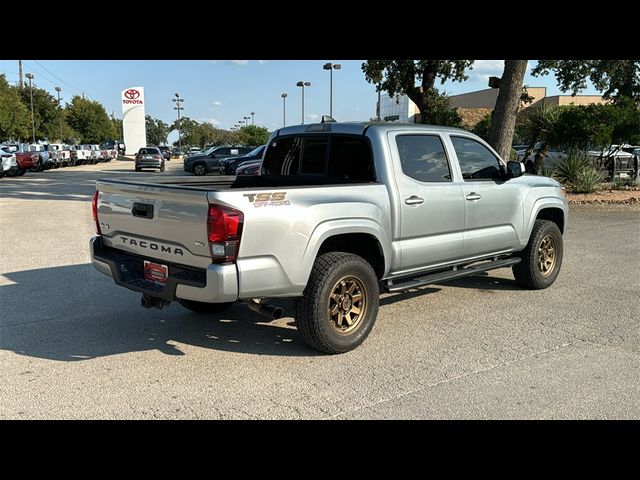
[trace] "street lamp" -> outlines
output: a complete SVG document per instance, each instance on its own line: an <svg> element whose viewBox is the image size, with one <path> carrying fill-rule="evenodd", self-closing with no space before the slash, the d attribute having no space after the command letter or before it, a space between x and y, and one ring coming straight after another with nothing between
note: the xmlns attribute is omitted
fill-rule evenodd
<svg viewBox="0 0 640 480"><path fill-rule="evenodd" d="M34 75L30 73L26 73L26 77L29 81L30 91L31 109L32 123L32 143L36 144L35 143L35 121L34 112L33 99L32 80L34 79Z"/></svg>
<svg viewBox="0 0 640 480"><path fill-rule="evenodd" d="M248 120L251 118L248 116L244 116L246 117L243 117L245 121L245 123L248 127Z"/></svg>
<svg viewBox="0 0 640 480"><path fill-rule="evenodd" d="M339 64L327 63L323 65L323 69L325 70L329 70L330 72L330 110L329 115L332 116L332 73L334 69L337 70L341 69L341 64Z"/></svg>
<svg viewBox="0 0 640 480"><path fill-rule="evenodd" d="M300 123L304 124L304 88L307 87L311 86L311 82L305 81L298 81L296 85L297 86L302 88L302 122Z"/></svg>
<svg viewBox="0 0 640 480"><path fill-rule="evenodd" d="M287 93L282 93L281 96L283 100L283 127L286 126L286 101Z"/></svg>
<svg viewBox="0 0 640 480"><path fill-rule="evenodd" d="M179 93L175 93L176 98L172 99L173 103L174 101L176 105L173 110L177 110L177 121L179 137L179 149L182 155L181 138L181 120L180 111L183 110L182 104L185 100L180 98Z"/></svg>
<svg viewBox="0 0 640 480"><path fill-rule="evenodd" d="M58 98L59 118L60 139L60 142L62 142L62 134L63 136L62 129L62 121L61 100L60 94L61 90L61 87L57 86L55 88L56 92L57 90Z"/></svg>
<svg viewBox="0 0 640 480"><path fill-rule="evenodd" d="M255 125L254 118L255 112L251 112L252 126Z"/></svg>

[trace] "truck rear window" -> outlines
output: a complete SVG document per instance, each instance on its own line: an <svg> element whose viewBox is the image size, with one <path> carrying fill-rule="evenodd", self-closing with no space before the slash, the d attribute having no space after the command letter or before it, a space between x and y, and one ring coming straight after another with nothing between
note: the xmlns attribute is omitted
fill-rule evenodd
<svg viewBox="0 0 640 480"><path fill-rule="evenodd" d="M326 136L321 135L278 137L272 140L267 149L262 165L263 175L308 176L322 176L338 179L369 182L375 180L375 174L371 150L365 138L359 136L339 135Z"/></svg>

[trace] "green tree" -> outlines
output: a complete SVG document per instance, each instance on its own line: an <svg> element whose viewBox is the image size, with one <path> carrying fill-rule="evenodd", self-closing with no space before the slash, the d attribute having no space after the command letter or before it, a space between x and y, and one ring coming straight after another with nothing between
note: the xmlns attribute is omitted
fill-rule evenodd
<svg viewBox="0 0 640 480"><path fill-rule="evenodd" d="M505 64L497 99L493 114L492 123L488 141L497 152L503 159L509 159L514 135L517 113L520 106L522 95L524 77L527 65L527 60L505 60Z"/></svg>
<svg viewBox="0 0 640 480"><path fill-rule="evenodd" d="M479 136L486 141L488 141L489 133L491 129L492 121L492 114L488 112L473 128L471 132Z"/></svg>
<svg viewBox="0 0 640 480"><path fill-rule="evenodd" d="M265 144L268 140L270 133L267 128L253 125L249 125L241 128L238 133L240 143L249 146L257 146Z"/></svg>
<svg viewBox="0 0 640 480"><path fill-rule="evenodd" d="M526 123L526 127L529 133L529 145L522 160L523 162L527 160L534 151L535 146L538 142L542 142L541 146L535 154L533 162L533 166L535 174L541 174L545 158L550 146L554 146L558 144L557 128L560 111L559 107L544 104L540 107L535 109L528 117Z"/></svg>
<svg viewBox="0 0 640 480"><path fill-rule="evenodd" d="M146 132L147 145L154 145L158 146L166 143L169 132L169 125L161 120L152 118L149 114L145 116Z"/></svg>
<svg viewBox="0 0 640 480"><path fill-rule="evenodd" d="M112 116L111 119L112 124L115 132L116 132L116 139L118 139L122 140L123 134L123 123L121 119L116 118Z"/></svg>
<svg viewBox="0 0 640 480"><path fill-rule="evenodd" d="M187 117L182 117L180 121L180 127L178 130L178 121L174 121L170 128L170 131L176 130L180 131L180 135L182 146L186 148L191 147L197 147L201 148L205 145L202 139L202 133L198 122ZM180 141L176 140L173 146L178 146Z"/></svg>
<svg viewBox="0 0 640 480"><path fill-rule="evenodd" d="M99 102L83 98L79 96L74 96L71 102L67 107L67 112L66 112L68 124L78 133L81 143L100 143L108 139L112 139L116 137L116 132L113 123L104 108Z"/></svg>
<svg viewBox="0 0 640 480"><path fill-rule="evenodd" d="M60 114L56 98L44 89L33 86L32 90L36 140L52 140L57 139L60 135L60 130L59 126ZM19 90L22 101L26 108L30 111L31 107L31 90L28 86Z"/></svg>
<svg viewBox="0 0 640 480"><path fill-rule="evenodd" d="M31 122L30 111L26 108L22 102L17 88L9 85L4 74L0 74L0 138L4 140L25 140L31 137Z"/></svg>
<svg viewBox="0 0 640 480"><path fill-rule="evenodd" d="M416 105L420 113L420 119L423 124L433 123L450 118L442 115L439 102L439 93L435 86L437 78L442 85L448 80L461 82L467 79L466 70L472 68L473 60L368 60L362 64L362 69L368 82L377 85L381 91L386 91L390 96L406 94Z"/></svg>
<svg viewBox="0 0 640 480"><path fill-rule="evenodd" d="M640 60L540 60L532 72L533 76L546 75L553 71L560 88L563 92L571 91L572 96L587 87L587 80L591 81L595 88L606 98L616 101L621 98L633 98L636 102L640 102Z"/></svg>

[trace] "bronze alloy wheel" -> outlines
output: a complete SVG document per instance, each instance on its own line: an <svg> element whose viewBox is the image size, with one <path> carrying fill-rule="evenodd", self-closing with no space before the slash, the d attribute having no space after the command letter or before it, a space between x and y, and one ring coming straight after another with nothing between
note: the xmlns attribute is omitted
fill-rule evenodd
<svg viewBox="0 0 640 480"><path fill-rule="evenodd" d="M542 240L538 249L538 267L541 275L546 277L552 273L556 264L556 246L555 241L552 235L548 234Z"/></svg>
<svg viewBox="0 0 640 480"><path fill-rule="evenodd" d="M366 316L367 302L367 291L363 284L358 278L351 276L345 276L339 280L334 286L328 302L328 308L330 323L331 327L340 335L350 335L362 325L362 319Z"/></svg>

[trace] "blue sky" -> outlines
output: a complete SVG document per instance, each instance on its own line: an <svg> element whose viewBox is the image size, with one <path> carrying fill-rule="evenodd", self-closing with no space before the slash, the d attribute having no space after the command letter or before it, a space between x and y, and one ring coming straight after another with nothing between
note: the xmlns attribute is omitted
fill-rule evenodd
<svg viewBox="0 0 640 480"><path fill-rule="evenodd" d="M55 85L62 87L63 101L69 101L74 94L82 93L102 103L110 114L114 110L116 117L121 115L120 91L126 87L145 86L146 113L169 123L176 118L172 100L176 91L185 99L183 115L199 121L207 120L226 130L251 112L255 112L255 123L271 130L282 126L282 93L287 92L286 111L287 124L299 123L301 119L301 89L295 85L298 80L310 81L313 85L305 89L305 122L315 121L320 115L329 113L329 72L322 69L323 60L142 60L23 60L23 71L34 73L35 84L55 94ZM342 69L333 73L333 116L340 121L367 120L375 115L376 92L374 86L366 82L360 67L363 60L326 60L342 64ZM503 60L477 60L467 82L445 84L442 88L449 94L463 93L486 88L488 76L500 76L503 68ZM548 95L560 94L553 75L535 78L527 73L525 84L531 86L546 86ZM18 60L0 60L0 73L4 73L10 82L18 82ZM595 94L594 88L587 88L582 94ZM535 65L535 61L529 61L529 67ZM168 138L174 141L175 132Z"/></svg>

